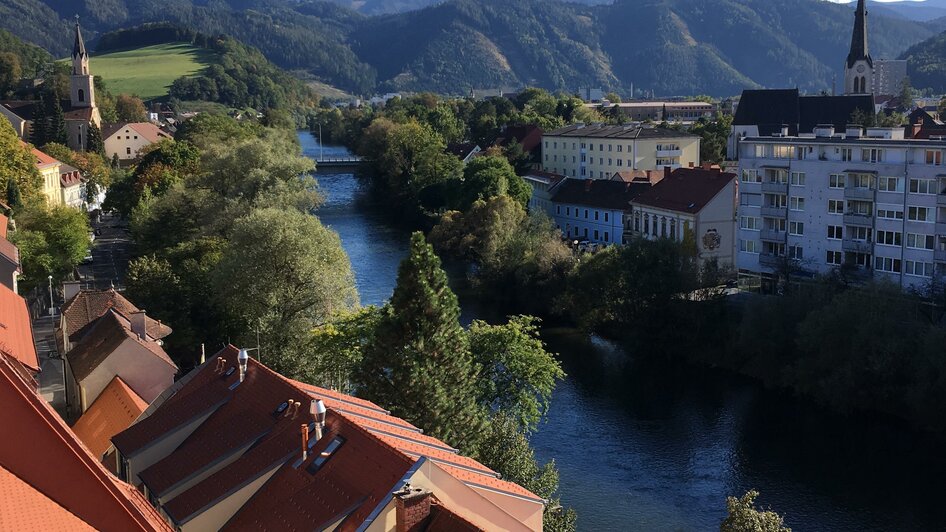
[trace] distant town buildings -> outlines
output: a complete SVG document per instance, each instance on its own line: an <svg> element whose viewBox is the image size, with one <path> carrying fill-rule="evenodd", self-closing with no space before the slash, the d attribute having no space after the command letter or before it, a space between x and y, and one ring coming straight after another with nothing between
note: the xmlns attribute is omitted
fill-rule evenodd
<svg viewBox="0 0 946 532"><path fill-rule="evenodd" d="M122 122L124 123L107 124L103 126L102 133L106 155L111 158L116 157L121 161L130 161L138 158L142 150L146 147L166 139L173 139L170 135L154 124L149 122Z"/></svg>
<svg viewBox="0 0 946 532"><path fill-rule="evenodd" d="M643 100L617 103L611 102L604 102L596 104L585 104L589 107L604 112L618 112L627 120L635 122L642 122L646 121L690 124L702 118L710 119L714 116L718 108L716 104L698 101L664 101Z"/></svg>
<svg viewBox="0 0 946 532"><path fill-rule="evenodd" d="M672 169L699 164L700 150L700 137L674 129L655 127L622 126L574 124L545 133L542 138L542 170L575 178L610 179L615 173L626 170L656 170L668 167Z"/></svg>

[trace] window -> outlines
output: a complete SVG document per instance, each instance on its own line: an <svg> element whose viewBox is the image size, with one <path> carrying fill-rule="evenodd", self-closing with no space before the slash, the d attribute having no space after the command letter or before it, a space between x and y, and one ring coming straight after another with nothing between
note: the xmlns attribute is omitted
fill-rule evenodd
<svg viewBox="0 0 946 532"><path fill-rule="evenodd" d="M83 89L78 89L77 94L78 98L77 98L79 102L84 102L85 100L85 94Z"/></svg>
<svg viewBox="0 0 946 532"><path fill-rule="evenodd" d="M804 222L799 222L793 221L789 223L789 234L796 236L804 236Z"/></svg>
<svg viewBox="0 0 946 532"><path fill-rule="evenodd" d="M842 174L831 174L829 177L829 188L845 188L845 176Z"/></svg>
<svg viewBox="0 0 946 532"><path fill-rule="evenodd" d="M609 152L612 151L612 147L614 146L609 144L608 146L608 150Z"/></svg>
<svg viewBox="0 0 946 532"><path fill-rule="evenodd" d="M790 259L799 260L803 260L803 250L802 246L788 246L788 256Z"/></svg>
<svg viewBox="0 0 946 532"><path fill-rule="evenodd" d="M580 170L581 170L581 176L585 176L586 174L586 169L583 165ZM582 156L583 158L585 157L583 156Z"/></svg>
<svg viewBox="0 0 946 532"><path fill-rule="evenodd" d="M740 219L740 228L748 230L760 230L760 218L747 216L742 216Z"/></svg>
<svg viewBox="0 0 946 532"><path fill-rule="evenodd" d="M926 150L925 155L926 164L933 165L937 165L937 166L942 164L942 159L943 152L938 150Z"/></svg>
<svg viewBox="0 0 946 532"><path fill-rule="evenodd" d="M844 204L843 200L828 200L828 214L843 214Z"/></svg>
<svg viewBox="0 0 946 532"><path fill-rule="evenodd" d="M765 206L775 208L783 208L783 209L787 207L787 196L782 194L765 194Z"/></svg>
<svg viewBox="0 0 946 532"><path fill-rule="evenodd" d="M879 271L898 273L901 271L901 261L902 260L888 257L876 257L874 268Z"/></svg>
<svg viewBox="0 0 946 532"><path fill-rule="evenodd" d="M581 149L585 149L586 147L586 143L582 142L584 143L581 143ZM593 145L592 148L593 150Z"/></svg>
<svg viewBox="0 0 946 532"><path fill-rule="evenodd" d="M826 263L830 265L842 265L843 256L840 251L830 251L830 250L826 252Z"/></svg>
<svg viewBox="0 0 946 532"><path fill-rule="evenodd" d="M847 253L847 262L856 266L866 268L870 267L871 262L870 259L870 254L860 253Z"/></svg>
<svg viewBox="0 0 946 532"><path fill-rule="evenodd" d="M131 149L130 147L126 147L126 155L130 155L131 153Z"/></svg>
<svg viewBox="0 0 946 532"><path fill-rule="evenodd" d="M765 147L762 145L755 144L757 145L753 145L754 156L757 158L761 158L765 157Z"/></svg>
<svg viewBox="0 0 946 532"><path fill-rule="evenodd" d="M847 206L846 213L864 216L872 216L873 212L873 203L866 201L856 201L852 200L847 202Z"/></svg>
<svg viewBox="0 0 946 532"><path fill-rule="evenodd" d="M665 217L661 217L661 231L660 236L662 237L666 237L667 235L667 220Z"/></svg>
<svg viewBox="0 0 946 532"><path fill-rule="evenodd" d="M556 208L556 214L561 214L561 210L560 205L557 205Z"/></svg>
<svg viewBox="0 0 946 532"><path fill-rule="evenodd" d="M594 220L599 220L599 211L596 210L594 213Z"/></svg>
<svg viewBox="0 0 946 532"><path fill-rule="evenodd" d="M898 246L896 247L902 246L902 233L893 231L878 231L876 241L878 245Z"/></svg>
<svg viewBox="0 0 946 532"><path fill-rule="evenodd" d="M742 182L751 183L760 183L761 181L760 177L757 170L753 169L742 169Z"/></svg>
<svg viewBox="0 0 946 532"><path fill-rule="evenodd" d="M670 220L669 229L669 235L670 239L675 240L676 240L677 236L676 227L676 220L672 219Z"/></svg>
<svg viewBox="0 0 946 532"><path fill-rule="evenodd" d="M886 192L903 192L903 179L896 177L880 177L878 181L878 190Z"/></svg>
<svg viewBox="0 0 946 532"><path fill-rule="evenodd" d="M805 198L803 197L792 196L790 199L790 209L794 211L803 211L805 207Z"/></svg>
<svg viewBox="0 0 946 532"><path fill-rule="evenodd" d="M929 207L908 206L908 220L912 221L927 222L933 222Z"/></svg>
<svg viewBox="0 0 946 532"><path fill-rule="evenodd" d="M613 162L612 158L608 158L608 164L609 166L613 164Z"/></svg>
<svg viewBox="0 0 946 532"><path fill-rule="evenodd" d="M740 199L740 206L756 207L760 207L762 204L762 194L743 193L739 195Z"/></svg>
<svg viewBox="0 0 946 532"><path fill-rule="evenodd" d="M588 237L588 228L584 228L583 231L583 236L586 240Z"/></svg>
<svg viewBox="0 0 946 532"><path fill-rule="evenodd" d="M306 469L306 471L311 474L315 474L331 457L345 441L344 437L336 436L326 447L322 452L318 454L311 464ZM317 441L313 439L312 442Z"/></svg>
<svg viewBox="0 0 946 532"><path fill-rule="evenodd" d="M602 165L604 164L604 160L603 158L599 158L599 164Z"/></svg>
<svg viewBox="0 0 946 532"><path fill-rule="evenodd" d="M624 145L617 145L617 152L622 152L623 146Z"/></svg>
<svg viewBox="0 0 946 532"><path fill-rule="evenodd" d="M758 246L758 242L754 240L740 240L740 251L743 252L756 254L759 253Z"/></svg>
<svg viewBox="0 0 946 532"><path fill-rule="evenodd" d="M608 222L609 220L609 214L608 212L604 212L604 222Z"/></svg>
<svg viewBox="0 0 946 532"><path fill-rule="evenodd" d="M648 234L650 230L649 231L650 225L650 216L646 214L644 216L644 228L643 232L644 234Z"/></svg>
<svg viewBox="0 0 946 532"><path fill-rule="evenodd" d="M609 232L605 231L607 232L604 232L604 241L607 242L609 241Z"/></svg>
<svg viewBox="0 0 946 532"><path fill-rule="evenodd" d="M872 229L864 227L851 227L853 226L847 228L847 234L849 239L857 241L865 242L871 240L872 233Z"/></svg>
<svg viewBox="0 0 946 532"><path fill-rule="evenodd" d="M588 219L589 217L589 211L590 210L586 209L584 211L584 219Z"/></svg>
<svg viewBox="0 0 946 532"><path fill-rule="evenodd" d="M594 146L592 142L590 145L589 143L589 151L594 151Z"/></svg>
<svg viewBox="0 0 946 532"><path fill-rule="evenodd" d="M933 263L906 260L904 263L904 273L908 275L927 277L933 277Z"/></svg>
<svg viewBox="0 0 946 532"><path fill-rule="evenodd" d="M841 160L844 161L851 161L852 159L852 149L850 148L841 148L840 150L841 156Z"/></svg>
<svg viewBox="0 0 946 532"><path fill-rule="evenodd" d="M638 212L634 214L634 231L635 231L639 232L641 228L641 216L639 212Z"/></svg>
<svg viewBox="0 0 946 532"><path fill-rule="evenodd" d="M874 177L872 174L864 173L851 173L848 177L847 184L855 188L872 189L874 188Z"/></svg>
<svg viewBox="0 0 946 532"><path fill-rule="evenodd" d="M805 186L806 178L806 174L803 172L792 172L791 175L790 184L793 186Z"/></svg>
<svg viewBox="0 0 946 532"><path fill-rule="evenodd" d="M907 247L915 249L934 250L934 236L921 234L907 233Z"/></svg>
<svg viewBox="0 0 946 532"><path fill-rule="evenodd" d="M877 213L877 217L880 219L899 220L903 220L903 211L895 209L887 208L878 208Z"/></svg>
<svg viewBox="0 0 946 532"><path fill-rule="evenodd" d="M134 140L136 140L139 138L137 137L139 136L135 135L133 136Z"/></svg>
<svg viewBox="0 0 946 532"><path fill-rule="evenodd" d="M621 167L622 165L623 167L623 160L621 159L617 159L617 166Z"/></svg>
<svg viewBox="0 0 946 532"><path fill-rule="evenodd" d="M842 239L843 235L843 226L827 226L827 238L829 239L838 240Z"/></svg>
<svg viewBox="0 0 946 532"><path fill-rule="evenodd" d="M599 151L604 151L603 144L599 144Z"/></svg>
<svg viewBox="0 0 946 532"><path fill-rule="evenodd" d="M884 150L879 148L866 148L861 150L861 160L864 162L870 162L874 163L883 161Z"/></svg>
<svg viewBox="0 0 946 532"><path fill-rule="evenodd" d="M937 180L933 179L920 179L910 178L910 192L916 194L936 195L938 191Z"/></svg>
<svg viewBox="0 0 946 532"><path fill-rule="evenodd" d="M765 229L769 231L782 232L786 231L787 223L785 219L781 218L764 218L765 225Z"/></svg>
<svg viewBox="0 0 946 532"><path fill-rule="evenodd" d="M599 232L598 230L594 230L593 236L594 234L594 240L598 240L599 238Z"/></svg>

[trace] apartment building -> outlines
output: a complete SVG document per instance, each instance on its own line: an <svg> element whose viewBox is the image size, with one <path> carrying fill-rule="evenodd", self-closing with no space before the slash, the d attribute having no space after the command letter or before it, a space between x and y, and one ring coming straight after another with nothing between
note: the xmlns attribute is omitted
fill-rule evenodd
<svg viewBox="0 0 946 532"><path fill-rule="evenodd" d="M649 100L614 103L610 102L595 104L586 104L586 106L603 112L616 110L629 120L641 122L647 120L686 123L692 123L702 118L712 119L717 110L717 104L699 101L658 101Z"/></svg>
<svg viewBox="0 0 946 532"><path fill-rule="evenodd" d="M740 192L738 246L738 266L742 274L771 278L788 267L800 272L826 273L845 264L854 276L890 281L904 288L924 289L936 275L946 271L946 138L905 139L903 128L868 128L866 133L857 125L836 133L833 126L814 127L814 134L796 136L746 137L740 144Z"/></svg>
<svg viewBox="0 0 946 532"><path fill-rule="evenodd" d="M543 170L573 178L588 179L610 179L615 173L627 170L655 170L667 167L675 168L699 165L700 137L679 130L656 127L648 127L575 124L544 133L542 141Z"/></svg>

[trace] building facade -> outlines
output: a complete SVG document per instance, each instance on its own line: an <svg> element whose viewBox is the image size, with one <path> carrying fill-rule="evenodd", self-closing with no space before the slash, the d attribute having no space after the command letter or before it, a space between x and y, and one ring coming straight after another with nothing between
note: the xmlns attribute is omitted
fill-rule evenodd
<svg viewBox="0 0 946 532"><path fill-rule="evenodd" d="M585 241L608 245L624 243L623 237L626 213L630 211L630 202L650 187L650 183L628 183L620 181L593 179L573 179L569 178L556 185L552 195L550 216L564 236L570 240Z"/></svg>
<svg viewBox="0 0 946 532"><path fill-rule="evenodd" d="M845 63L844 72L845 94L868 94L874 89L874 63L868 51L867 22L866 0L859 0L855 12L855 19L850 50Z"/></svg>
<svg viewBox="0 0 946 532"><path fill-rule="evenodd" d="M946 270L946 140L905 139L903 128L868 128L865 135L860 127L849 127L843 134L828 127L817 128L814 135L787 137L757 137L744 139L740 145L740 180L738 264L741 273L773 278L786 271L823 274L842 267L856 277L886 280L905 288L922 289Z"/></svg>
<svg viewBox="0 0 946 532"><path fill-rule="evenodd" d="M173 137L151 122L127 122L123 123L108 124L103 127L102 136L106 154L109 158L116 157L122 161L129 161L138 158L142 150L151 145Z"/></svg>
<svg viewBox="0 0 946 532"><path fill-rule="evenodd" d="M580 179L610 179L615 173L627 170L652 170L699 165L700 137L680 131L665 128L576 124L545 133L542 140L542 164L545 171Z"/></svg>
<svg viewBox="0 0 946 532"><path fill-rule="evenodd" d="M899 95L904 79L908 77L907 70L907 60L901 60L879 59L874 61L873 92L876 95ZM909 101L903 104L909 106Z"/></svg>
<svg viewBox="0 0 946 532"><path fill-rule="evenodd" d="M647 100L616 103L586 104L587 106L603 112L618 112L627 119L640 122L648 120L656 122L665 121L675 123L692 123L702 118L712 119L718 107L712 103L697 101L657 101Z"/></svg>

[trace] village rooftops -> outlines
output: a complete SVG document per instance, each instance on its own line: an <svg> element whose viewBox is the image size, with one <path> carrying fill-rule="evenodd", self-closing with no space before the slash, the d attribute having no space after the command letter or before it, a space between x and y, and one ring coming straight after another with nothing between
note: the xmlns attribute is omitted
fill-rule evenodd
<svg viewBox="0 0 946 532"><path fill-rule="evenodd" d="M632 203L663 209L693 214L697 213L730 183L736 178L736 174L723 172L718 169L690 168L680 168L675 170L638 196Z"/></svg>
<svg viewBox="0 0 946 532"><path fill-rule="evenodd" d="M126 319L140 310L113 288L104 290L82 290L63 304L62 313L69 337L78 339L85 333L83 329L106 313L110 309L114 309ZM172 329L166 325L150 318L146 318L147 334L154 339L162 339L171 333Z"/></svg>
<svg viewBox="0 0 946 532"><path fill-rule="evenodd" d="M33 372L39 371L39 364L33 340L30 317L25 300L3 284L0 284L0 353L11 357Z"/></svg>
<svg viewBox="0 0 946 532"><path fill-rule="evenodd" d="M600 124L574 124L545 133L545 137L552 137L608 138L619 139L642 139L665 138L690 138L698 136L671 128L634 126L620 126Z"/></svg>
<svg viewBox="0 0 946 532"><path fill-rule="evenodd" d="M94 456L101 457L111 444L111 437L129 427L141 414L148 407L148 403L132 390L120 377L115 376L87 410L72 427L76 435L88 448Z"/></svg>
<svg viewBox="0 0 946 532"><path fill-rule="evenodd" d="M542 500L516 484L499 479L496 473L371 402L318 387L289 380L250 358L242 378L236 347L228 346L185 378L187 382L138 423L111 439L121 457L175 524L235 530L256 529L303 530L338 526L342 530L352 530L374 519L407 477L422 469L433 475L437 471L482 503L499 499L528 501L541 514ZM209 523L204 513L248 486L255 491L240 496L245 502L219 523ZM319 439L309 408L318 399L327 407L324 431ZM497 507L494 513L513 529L523 526ZM449 511L475 521L478 517L448 503ZM309 436L306 457L302 457L301 425Z"/></svg>
<svg viewBox="0 0 946 532"><path fill-rule="evenodd" d="M790 134L794 135L801 131L811 131L817 124L832 124L835 128L842 129L851 121L852 114L857 110L872 116L874 107L871 95L815 96L800 96L798 89L760 89L760 90L743 90L733 121L733 126L757 126L760 135L766 136L780 131L783 126L788 126Z"/></svg>
<svg viewBox="0 0 946 532"><path fill-rule="evenodd" d="M22 146L28 147L33 155L36 159L38 168L41 169L51 168L62 164L61 162L36 148L20 140Z"/></svg>
<svg viewBox="0 0 946 532"><path fill-rule="evenodd" d="M31 387L8 359L0 358L0 425L7 431L0 441L0 524L2 530L70 530L171 531L170 527L135 488L116 479L94 458L55 412Z"/></svg>
<svg viewBox="0 0 946 532"><path fill-rule="evenodd" d="M649 182L627 183L622 181L567 178L555 187L555 191L551 199L552 203L578 205L615 210L625 210L629 208L629 203L650 187Z"/></svg>
<svg viewBox="0 0 946 532"><path fill-rule="evenodd" d="M81 172L77 169L67 164L62 164L60 171L60 183L62 187L68 187L80 184L82 180Z"/></svg>
<svg viewBox="0 0 946 532"><path fill-rule="evenodd" d="M102 136L103 140L108 139L114 135L120 133L124 134L126 129L132 134L140 136L151 144L159 142L164 139L169 139L172 137L155 124L148 122L119 122L121 123L104 124L102 128Z"/></svg>

